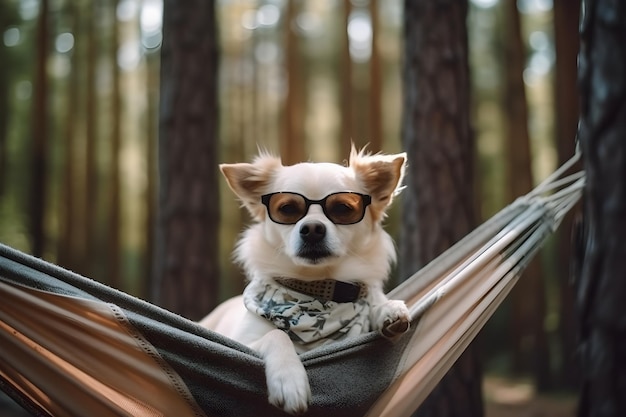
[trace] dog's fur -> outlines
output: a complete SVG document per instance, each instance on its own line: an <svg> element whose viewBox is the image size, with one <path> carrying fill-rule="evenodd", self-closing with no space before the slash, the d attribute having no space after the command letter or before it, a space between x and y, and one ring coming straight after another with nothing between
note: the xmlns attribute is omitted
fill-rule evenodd
<svg viewBox="0 0 626 417"><path fill-rule="evenodd" d="M330 278L341 281L365 283L368 287L367 300L371 306L370 321L373 328L362 331L380 330L392 323L409 323L408 310L402 301L388 300L383 291L383 285L396 258L394 244L381 225L386 209L400 190L407 155L372 155L356 151L353 147L347 167L329 163L302 163L291 166L283 166L279 158L263 153L252 163L224 164L220 167L230 187L239 198L255 220L254 224L244 232L235 250L235 259L243 265L251 286L263 285L277 277L288 277L306 281ZM311 396L307 374L297 354L303 350L302 346L293 343L285 332L276 328L271 322L246 310L241 296L225 302L200 323L205 326L256 349L265 360L267 386L270 403L294 414L306 411ZM306 216L294 225L283 225L272 222L261 202L262 194L282 191L296 192L316 201L334 192L348 191L371 195L372 201L362 221L351 225L335 225L327 218L318 204L311 205ZM320 222L326 227L326 234L322 243L328 255L314 259L301 256L300 247L302 243L299 231L302 225L312 221Z"/></svg>

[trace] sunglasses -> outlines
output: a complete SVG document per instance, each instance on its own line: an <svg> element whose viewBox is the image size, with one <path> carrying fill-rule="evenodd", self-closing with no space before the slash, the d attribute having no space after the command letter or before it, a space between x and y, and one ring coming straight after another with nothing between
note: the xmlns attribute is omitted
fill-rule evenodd
<svg viewBox="0 0 626 417"><path fill-rule="evenodd" d="M311 200L300 194L291 192L277 192L261 196L261 203L267 207L268 215L272 221L279 224L295 224L307 215L309 208L312 204L319 204L327 218L335 224L342 225L348 225L360 222L364 217L367 206L371 204L371 196L352 192L339 192L330 194L320 200Z"/></svg>

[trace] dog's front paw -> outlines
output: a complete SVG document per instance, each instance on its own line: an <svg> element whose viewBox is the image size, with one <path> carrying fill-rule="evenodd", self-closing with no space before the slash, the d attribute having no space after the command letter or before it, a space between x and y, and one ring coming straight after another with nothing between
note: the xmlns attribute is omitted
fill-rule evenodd
<svg viewBox="0 0 626 417"><path fill-rule="evenodd" d="M288 335L280 329L274 329L266 334L260 339L250 345L262 355L265 361L265 370L268 393L268 401L273 405L291 414L301 414L305 412L311 399L311 392L307 373Z"/></svg>
<svg viewBox="0 0 626 417"><path fill-rule="evenodd" d="M268 399L271 404L284 410L288 413L295 415L305 413L311 398L311 392L307 375L304 367L298 359L297 361L286 361L282 363L266 363L267 370L266 370L268 393Z"/></svg>
<svg viewBox="0 0 626 417"><path fill-rule="evenodd" d="M408 331L410 324L410 318L408 309L403 301L399 300L389 300L375 309L375 317L374 322L376 329L381 331L384 336L391 338L398 336Z"/></svg>

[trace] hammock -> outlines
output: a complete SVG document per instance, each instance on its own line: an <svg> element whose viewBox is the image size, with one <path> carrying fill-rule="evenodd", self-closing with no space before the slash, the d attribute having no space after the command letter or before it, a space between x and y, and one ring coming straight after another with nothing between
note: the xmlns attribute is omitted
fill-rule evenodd
<svg viewBox="0 0 626 417"><path fill-rule="evenodd" d="M268 404L262 359L253 351L234 341L207 330L195 323L151 304L0 244L0 387L35 416L284 416L284 412ZM313 397L307 416L408 416L415 410L467 346L510 290L529 260L579 198L584 184L584 173L563 175L575 162L576 156L530 193L511 204L391 292L388 296L405 300L410 310L412 323L411 331L392 341L374 332L318 348L300 355L309 376Z"/></svg>

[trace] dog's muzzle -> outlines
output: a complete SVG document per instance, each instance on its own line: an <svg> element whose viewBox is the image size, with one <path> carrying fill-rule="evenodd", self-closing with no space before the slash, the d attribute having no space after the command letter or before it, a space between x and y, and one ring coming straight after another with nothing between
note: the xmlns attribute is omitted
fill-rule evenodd
<svg viewBox="0 0 626 417"><path fill-rule="evenodd" d="M325 241L326 235L326 226L321 222L315 221L304 222L300 227L299 232L301 242L297 252L297 256L315 264L319 262L323 259L332 256L332 253L327 246Z"/></svg>

